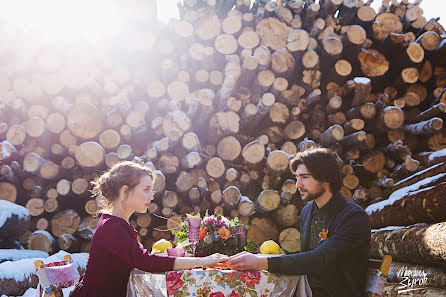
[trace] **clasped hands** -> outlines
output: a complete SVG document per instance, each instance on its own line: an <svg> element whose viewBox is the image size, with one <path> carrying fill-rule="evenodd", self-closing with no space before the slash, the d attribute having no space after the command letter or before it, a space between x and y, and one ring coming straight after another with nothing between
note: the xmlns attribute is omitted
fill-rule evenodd
<svg viewBox="0 0 446 297"><path fill-rule="evenodd" d="M230 257L217 253L203 258L203 268L229 268L233 270L268 270L268 263L266 255L252 254L245 251Z"/></svg>

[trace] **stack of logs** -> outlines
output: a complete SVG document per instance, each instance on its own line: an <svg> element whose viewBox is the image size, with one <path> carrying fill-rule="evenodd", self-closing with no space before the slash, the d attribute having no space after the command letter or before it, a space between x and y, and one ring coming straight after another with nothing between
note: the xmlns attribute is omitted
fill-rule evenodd
<svg viewBox="0 0 446 297"><path fill-rule="evenodd" d="M98 218L92 217L98 207L89 192L91 178L120 161L134 159L151 164L157 169L156 194L148 212L130 218L146 248L160 238L173 239L168 230L176 227L186 213L212 213L241 218L242 223L249 224L248 238L259 244L270 238L279 241L283 250L290 253L300 251L298 221L303 206L288 167L289 159L298 151L316 142L335 151L342 165L343 181L342 194L365 208L369 206L372 228L446 221L444 194L445 176L437 176L446 170L446 158L433 162L431 156L446 147L446 129L442 127L446 108L446 32L436 19L425 20L419 2L384 0L377 11L370 7L372 0L279 1L257 0L185 0L179 5L180 19L162 23L144 14L149 8L134 0L122 12L127 21L128 32L107 33L101 40L83 42L69 48L63 43L55 45L31 30L21 31L18 25L10 24L1 32L0 67L0 198L25 206L31 215L30 227L18 237L1 238L3 247L41 248L52 254L59 248L70 252L87 251ZM415 184L426 178L421 191L406 189L408 200L391 198L392 192ZM446 259L444 252L428 264L444 266ZM372 256L381 256L374 246Z"/></svg>

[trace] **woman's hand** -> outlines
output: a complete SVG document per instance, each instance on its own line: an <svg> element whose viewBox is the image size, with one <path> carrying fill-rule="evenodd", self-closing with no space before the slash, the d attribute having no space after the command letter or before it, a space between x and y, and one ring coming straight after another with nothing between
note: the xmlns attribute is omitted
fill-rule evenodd
<svg viewBox="0 0 446 297"><path fill-rule="evenodd" d="M230 258L228 256L217 253L214 254L206 257L200 258L200 266L202 266L204 268L212 268L221 267L221 264L218 264Z"/></svg>

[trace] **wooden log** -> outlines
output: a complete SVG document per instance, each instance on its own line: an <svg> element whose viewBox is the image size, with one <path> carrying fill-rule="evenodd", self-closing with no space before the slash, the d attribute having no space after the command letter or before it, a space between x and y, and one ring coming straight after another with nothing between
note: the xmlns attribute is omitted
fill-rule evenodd
<svg viewBox="0 0 446 297"><path fill-rule="evenodd" d="M305 134L305 126L301 121L295 120L290 122L285 126L285 127L283 131L284 135L289 139L293 140L297 139L301 137Z"/></svg>
<svg viewBox="0 0 446 297"><path fill-rule="evenodd" d="M200 39L204 41L213 39L214 38L220 33L221 29L221 23L217 15L214 13L209 12L208 14L200 18L200 20L196 23L194 27L195 31L195 35Z"/></svg>
<svg viewBox="0 0 446 297"><path fill-rule="evenodd" d="M44 160L37 154L32 152L27 154L26 155L23 161L23 170L31 174L36 174L40 169Z"/></svg>
<svg viewBox="0 0 446 297"><path fill-rule="evenodd" d="M166 223L167 229L172 230L178 230L180 227L180 225L183 221L180 216L176 215L174 215L167 220L167 225Z"/></svg>
<svg viewBox="0 0 446 297"><path fill-rule="evenodd" d="M299 54L303 52L308 48L310 41L310 37L307 31L301 29L297 29L290 32L287 38L287 42L286 47L288 51L294 54Z"/></svg>
<svg viewBox="0 0 446 297"><path fill-rule="evenodd" d="M393 229L372 232L371 245L371 256L374 258L381 258L385 255L391 255L393 260L397 261L444 268L446 264L445 254L441 252L445 242L445 223L437 223L435 224L419 224L407 227L397 227ZM418 248L413 248L415 246Z"/></svg>
<svg viewBox="0 0 446 297"><path fill-rule="evenodd" d="M377 51L373 49L367 50L363 48L359 53L358 56L361 65L361 69L364 75L368 77L375 77L384 75L388 71L389 67L389 61L387 61L386 57Z"/></svg>
<svg viewBox="0 0 446 297"><path fill-rule="evenodd" d="M266 162L266 166L269 172L276 174L280 174L287 170L288 169L289 155L283 151L279 150L275 150L275 151L270 152L267 158Z"/></svg>
<svg viewBox="0 0 446 297"><path fill-rule="evenodd" d="M17 199L17 190L14 184L7 182L0 182L0 200L3 200L11 202L15 202Z"/></svg>
<svg viewBox="0 0 446 297"><path fill-rule="evenodd" d="M257 210L261 213L265 213L273 211L277 209L280 205L280 196L278 192L274 190L269 189L261 192L257 198L256 202L256 206Z"/></svg>
<svg viewBox="0 0 446 297"><path fill-rule="evenodd" d="M168 208L172 210L177 208L179 203L179 198L176 192L166 190L163 197L162 198L162 203L165 208ZM165 214L164 211L163 214Z"/></svg>
<svg viewBox="0 0 446 297"><path fill-rule="evenodd" d="M44 211L44 205L45 201L43 199L39 198L32 198L28 200L26 204L26 208L31 216L40 216Z"/></svg>
<svg viewBox="0 0 446 297"><path fill-rule="evenodd" d="M259 140L255 140L245 145L242 151L242 156L243 158L248 164L255 165L262 161L265 156L265 145L261 142Z"/></svg>
<svg viewBox="0 0 446 297"><path fill-rule="evenodd" d="M418 122L428 120L435 117L439 116L440 118L446 111L446 104L442 103L438 103L438 104L433 105L429 108L422 112L417 115L415 120Z"/></svg>
<svg viewBox="0 0 446 297"><path fill-rule="evenodd" d="M295 253L300 252L301 247L300 246L300 232L295 228L288 228L283 230L282 230L279 235L279 243L281 248L285 251L289 253Z"/></svg>
<svg viewBox="0 0 446 297"><path fill-rule="evenodd" d="M24 233L29 228L31 223L30 216L26 208L9 201L5 200L0 200L0 213L2 216L2 218L5 218L0 227L0 236L3 238L16 238Z"/></svg>
<svg viewBox="0 0 446 297"><path fill-rule="evenodd" d="M377 40L381 40L385 38L390 32L396 29L397 30L402 30L403 28L402 24L399 18L399 17L392 13L388 12L383 12L385 13L381 13L376 17L372 27L374 36Z"/></svg>
<svg viewBox="0 0 446 297"><path fill-rule="evenodd" d="M425 274L427 280L426 284L427 284L431 287L446 289L446 275L443 269L435 267L431 267L423 265L416 265L408 263L398 262L392 261L387 277L387 280L392 283L399 283L404 281L405 276L408 273L417 271Z"/></svg>
<svg viewBox="0 0 446 297"><path fill-rule="evenodd" d="M379 116L378 120L378 124L382 126L386 127L389 129L397 129L401 127L403 125L404 121L404 115L403 111L399 108L395 106L387 106Z"/></svg>
<svg viewBox="0 0 446 297"><path fill-rule="evenodd" d="M369 78L365 77L356 77L354 78L355 86L355 96L353 100L352 105L353 107L358 106L362 104L367 102L369 98L372 86L371 85L371 81Z"/></svg>
<svg viewBox="0 0 446 297"><path fill-rule="evenodd" d="M410 291L410 295L414 297L438 296L442 296L446 294L446 290L437 288L435 288L428 286L421 286L418 290ZM382 296L391 297L395 297L405 293L407 292L402 288L403 286L399 283L387 283L383 288L382 292ZM415 286L415 289L419 287L416 286Z"/></svg>
<svg viewBox="0 0 446 297"><path fill-rule="evenodd" d="M217 51L222 54L225 55L234 54L237 49L238 44L236 39L235 39L233 35L227 34L220 34L220 36L219 34L215 40L214 45L214 46Z"/></svg>
<svg viewBox="0 0 446 297"><path fill-rule="evenodd" d="M263 243L266 240L277 240L279 233L274 223L268 218L253 218L250 223L250 228L248 229L247 238L253 241L254 243L259 244Z"/></svg>
<svg viewBox="0 0 446 297"><path fill-rule="evenodd" d="M90 139L95 137L100 134L103 130L103 123L102 116L95 106L91 104L85 103L80 103L71 108L67 116L67 121L68 127L73 135L82 139Z"/></svg>
<svg viewBox="0 0 446 297"><path fill-rule="evenodd" d="M443 172L445 172L445 168L446 166L444 162L440 162L440 163L435 164L404 179L395 184L392 189L394 191L398 190L416 183L424 179L435 176Z"/></svg>
<svg viewBox="0 0 446 297"><path fill-rule="evenodd" d="M258 68L256 68L260 71L267 69L268 69L271 63L271 53L268 47L266 46L259 46L254 50L253 55L256 59L258 63Z"/></svg>
<svg viewBox="0 0 446 297"><path fill-rule="evenodd" d="M329 146L343 139L344 135L344 131L342 127L338 125L333 125L326 130L321 134L320 139L321 144L325 146Z"/></svg>
<svg viewBox="0 0 446 297"><path fill-rule="evenodd" d="M445 189L444 174L441 173L417 182L408 186L399 189L391 194L388 199L369 206L367 210L371 218L371 223L373 228L377 228L390 225L403 225L421 222L429 223L444 219L444 211L441 206L442 194Z"/></svg>
<svg viewBox="0 0 446 297"><path fill-rule="evenodd" d="M278 77L283 77L288 78L290 79L293 73L295 66L295 60L291 53L286 49L281 49L277 50L272 54L271 59L271 69L277 78Z"/></svg>
<svg viewBox="0 0 446 297"><path fill-rule="evenodd" d="M3 164L8 164L12 161L17 157L17 151L13 144L7 140L5 140L0 142L0 152L1 150L2 154L0 154L0 162Z"/></svg>
<svg viewBox="0 0 446 297"><path fill-rule="evenodd" d="M441 42L441 38L440 37L436 32L432 31L427 31L419 36L416 41L418 43L427 51L432 51L436 50L439 46Z"/></svg>
<svg viewBox="0 0 446 297"><path fill-rule="evenodd" d="M404 127L404 131L415 135L424 135L428 136L433 134L441 130L443 126L443 121L441 118L435 117L428 120L414 124L405 125Z"/></svg>
<svg viewBox="0 0 446 297"><path fill-rule="evenodd" d="M175 184L178 192L183 193L188 192L193 186L195 182L193 176L189 173L185 171L181 171L179 174ZM169 206L170 207L172 208L173 207Z"/></svg>
<svg viewBox="0 0 446 297"><path fill-rule="evenodd" d="M221 25L222 27L222 31L227 34L235 34L239 32L241 30L242 26L241 18L237 16L228 16L222 21Z"/></svg>
<svg viewBox="0 0 446 297"><path fill-rule="evenodd" d="M77 238L70 234L62 234L57 240L58 245L60 249L70 253L75 253L79 251L80 249L80 245L81 243Z"/></svg>
<svg viewBox="0 0 446 297"><path fill-rule="evenodd" d="M299 218L299 211L296 205L291 203L290 203L286 205L280 205L274 212L274 216L273 216L275 221L279 226L288 227L296 226L298 222ZM292 192L286 191L287 192L291 193Z"/></svg>
<svg viewBox="0 0 446 297"><path fill-rule="evenodd" d="M379 151L370 151L361 156L361 164L363 164L365 170L372 173L376 173L384 167L385 163L385 157L383 153Z"/></svg>
<svg viewBox="0 0 446 297"><path fill-rule="evenodd" d="M222 198L223 202L223 206L228 209L232 209L238 206L242 196L239 189L235 186L231 186L227 188L221 193L223 194Z"/></svg>
<svg viewBox="0 0 446 297"><path fill-rule="evenodd" d="M237 41L241 48L248 48L252 49L257 47L258 46L260 42L260 38L256 31L246 30L240 34Z"/></svg>
<svg viewBox="0 0 446 297"><path fill-rule="evenodd" d="M104 162L104 158L105 152L101 145L99 143L92 141L88 141L90 142L85 142L78 146L75 152L75 157L80 166L87 168L95 168L99 166Z"/></svg>
<svg viewBox="0 0 446 297"><path fill-rule="evenodd" d="M405 177L412 174L420 167L420 163L419 161L414 159L409 155L408 155L404 158L404 162L394 168L394 173L392 173L396 176L400 176Z"/></svg>
<svg viewBox="0 0 446 297"><path fill-rule="evenodd" d="M269 17L263 19L257 24L256 28L256 32L260 38L260 45L268 47L275 51L282 48L285 48L287 39L289 34L292 30L292 28L288 26L284 23L275 18Z"/></svg>
<svg viewBox="0 0 446 297"><path fill-rule="evenodd" d="M246 196L241 195L240 202L239 201L238 211L240 215L245 217L249 217L255 213L255 204Z"/></svg>
<svg viewBox="0 0 446 297"><path fill-rule="evenodd" d="M218 156L227 161L232 161L236 159L240 154L242 149L240 143L235 137L231 136L227 136L227 137L222 138L219 142L217 146L217 152Z"/></svg>
<svg viewBox="0 0 446 297"><path fill-rule="evenodd" d="M67 209L62 211L55 214L51 221L51 232L54 236L58 237L63 234L74 234L78 229L81 219L79 215L75 211L71 209Z"/></svg>
<svg viewBox="0 0 446 297"><path fill-rule="evenodd" d="M58 249L58 247L56 239L49 232L41 230L37 230L32 233L29 239L28 244L28 249L33 250L40 250L48 253L51 254L55 253Z"/></svg>
<svg viewBox="0 0 446 297"><path fill-rule="evenodd" d="M253 83L252 91L255 93L260 94L267 92L273 84L275 80L276 77L274 73L270 70L268 69L264 69L266 70L261 70L257 75L254 80Z"/></svg>

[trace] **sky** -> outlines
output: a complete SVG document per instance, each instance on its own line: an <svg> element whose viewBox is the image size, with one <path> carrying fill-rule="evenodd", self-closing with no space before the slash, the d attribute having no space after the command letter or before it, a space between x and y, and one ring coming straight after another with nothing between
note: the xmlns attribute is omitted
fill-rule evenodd
<svg viewBox="0 0 446 297"><path fill-rule="evenodd" d="M434 17L440 17L440 24L446 26L446 0L423 0L420 6L424 11L423 15L428 20ZM162 19L174 18L178 18L178 10L176 4L179 0L156 0L158 4L158 16ZM376 10L380 6L381 2L380 0L375 0L372 6ZM410 0L410 4L414 2L414 0Z"/></svg>

